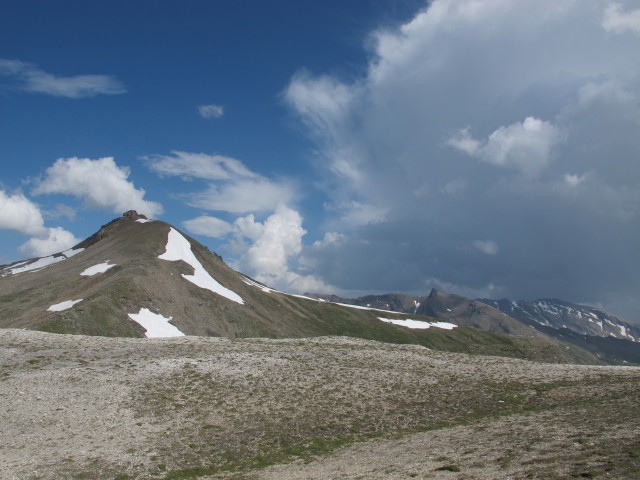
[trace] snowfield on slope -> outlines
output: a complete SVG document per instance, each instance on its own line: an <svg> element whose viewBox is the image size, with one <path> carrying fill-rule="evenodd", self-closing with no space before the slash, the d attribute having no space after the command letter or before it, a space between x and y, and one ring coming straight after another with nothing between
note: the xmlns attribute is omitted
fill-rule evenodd
<svg viewBox="0 0 640 480"><path fill-rule="evenodd" d="M141 308L138 314L132 313L127 316L140 325L146 330L145 335L148 338L153 338L174 337L185 336L185 334L176 327L169 323L172 317L167 318L159 314L154 313L146 308Z"/></svg>
<svg viewBox="0 0 640 480"><path fill-rule="evenodd" d="M82 276L92 276L99 273L104 273L109 269L117 265L114 264L109 264L107 260L106 262L95 265L86 269L79 274Z"/></svg>
<svg viewBox="0 0 640 480"><path fill-rule="evenodd" d="M182 277L201 288L207 289L228 299L240 304L244 304L243 300L238 294L223 286L210 275L196 258L192 251L189 241L185 238L176 230L171 228L169 232L165 253L161 254L158 258L170 261L177 261L182 260L194 269L194 275L188 275L182 274Z"/></svg>
<svg viewBox="0 0 640 480"><path fill-rule="evenodd" d="M390 319L386 318L378 317L381 321L413 329L427 329L432 327L450 330L457 327L457 325L451 323L445 322L428 322L410 319Z"/></svg>
<svg viewBox="0 0 640 480"><path fill-rule="evenodd" d="M61 302L57 304L51 305L47 310L47 311L56 312L63 311L69 309L75 305L76 304L82 301L82 299L79 299L75 300L69 300Z"/></svg>

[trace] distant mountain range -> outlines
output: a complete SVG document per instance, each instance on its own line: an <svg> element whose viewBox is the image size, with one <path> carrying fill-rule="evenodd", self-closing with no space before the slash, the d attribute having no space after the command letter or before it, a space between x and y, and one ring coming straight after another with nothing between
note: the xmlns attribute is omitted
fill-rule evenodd
<svg viewBox="0 0 640 480"><path fill-rule="evenodd" d="M306 294L312 297L330 301L400 312L430 316L458 324L478 328L495 333L515 335L526 335L528 330L532 328L539 332L560 340L585 349L612 363L640 363L640 327L602 310L596 308L555 299L543 299L532 301L522 301L481 299L473 300L433 289L428 296L413 296L401 294L372 295L349 299L339 297L314 294Z"/></svg>
<svg viewBox="0 0 640 480"><path fill-rule="evenodd" d="M563 320L564 336L557 334L550 304L532 309L519 308L526 320L499 310L485 303L434 290L426 298L393 294L349 300L336 297L290 295L270 288L228 267L219 256L169 224L148 218L131 211L100 228L96 233L69 250L48 257L31 259L0 266L0 328L23 328L56 333L138 337L196 335L201 336L290 338L335 335L356 337L393 343L411 343L442 350L518 357L542 361L576 363L617 363L634 360L632 346L625 357L611 355L609 346L596 348L586 341L573 339L568 330L581 319L577 313L572 314L572 321ZM619 341L637 346L640 335L636 327L596 310L579 310L573 305L571 312L579 312L592 330L597 321L621 336L624 332L631 339ZM533 321L534 312L545 312L545 320Z"/></svg>
<svg viewBox="0 0 640 480"><path fill-rule="evenodd" d="M640 326L633 324L605 311L592 307L572 303L556 299L541 299L533 301L526 301L522 300L514 301L504 299L498 300L480 299L480 301L500 310L504 313L536 328L543 326L558 329L567 329L583 335L606 337L613 337L619 339L640 342Z"/></svg>

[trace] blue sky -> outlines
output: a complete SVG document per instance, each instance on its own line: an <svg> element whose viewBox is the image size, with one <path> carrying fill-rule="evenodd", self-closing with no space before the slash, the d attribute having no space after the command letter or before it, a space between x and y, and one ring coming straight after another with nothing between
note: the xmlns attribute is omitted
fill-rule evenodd
<svg viewBox="0 0 640 480"><path fill-rule="evenodd" d="M347 295L382 292L425 294L433 287L468 296L524 298L553 297L598 305L631 319L640 319L640 134L640 11L634 2L569 0L327 1L109 1L6 1L0 7L0 264L63 250L130 208L174 224L219 253L234 267L272 286L292 292L317 291Z"/></svg>

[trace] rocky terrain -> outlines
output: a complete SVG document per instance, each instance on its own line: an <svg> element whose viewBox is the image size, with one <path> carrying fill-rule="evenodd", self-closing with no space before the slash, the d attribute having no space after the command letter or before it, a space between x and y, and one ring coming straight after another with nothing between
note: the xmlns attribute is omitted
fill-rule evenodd
<svg viewBox="0 0 640 480"><path fill-rule="evenodd" d="M187 337L159 339L94 337L5 329L0 330L0 476L4 479L295 479L408 479L638 478L640 474L640 417L635 414L640 393L640 368L629 367L547 364L509 358L439 352L416 345L396 345L342 337L303 339L238 339Z"/></svg>

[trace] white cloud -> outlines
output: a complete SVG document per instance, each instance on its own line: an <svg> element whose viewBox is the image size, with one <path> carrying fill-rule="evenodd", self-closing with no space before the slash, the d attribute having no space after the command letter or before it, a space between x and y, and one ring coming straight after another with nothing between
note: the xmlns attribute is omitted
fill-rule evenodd
<svg viewBox="0 0 640 480"><path fill-rule="evenodd" d="M496 255L499 251L499 247L497 243L493 241L489 240L476 240L472 242L474 248L487 255Z"/></svg>
<svg viewBox="0 0 640 480"><path fill-rule="evenodd" d="M213 104L206 105L200 105L196 107L200 116L207 119L216 118L221 118L224 114L224 107L219 105Z"/></svg>
<svg viewBox="0 0 640 480"><path fill-rule="evenodd" d="M610 80L603 82L590 81L580 88L579 93L579 105L584 108L588 108L599 102L611 104L623 105L633 103L636 99L636 94L625 89L622 85L615 81L610 79Z"/></svg>
<svg viewBox="0 0 640 480"><path fill-rule="evenodd" d="M285 178L276 180L269 179L247 168L241 161L225 156L173 151L171 155L153 155L145 158L150 169L162 175L172 175L179 176L186 180L196 178L210 181L205 189L185 195L188 205L210 211L221 211L239 214L251 212L264 212L273 211L280 204L291 204L298 196L297 187L293 182Z"/></svg>
<svg viewBox="0 0 640 480"><path fill-rule="evenodd" d="M602 24L605 30L617 33L623 33L629 31L640 35L640 9L623 12L621 3L613 2L605 10Z"/></svg>
<svg viewBox="0 0 640 480"><path fill-rule="evenodd" d="M482 142L474 139L470 135L468 129L461 130L447 141L448 144L488 163L500 166L515 168L526 174L538 174L547 166L551 158L552 149L562 138L559 129L550 123L533 117L527 117L521 122L516 122L507 126L501 126L489 135L486 141Z"/></svg>
<svg viewBox="0 0 640 480"><path fill-rule="evenodd" d="M332 136L339 135L339 127L349 116L351 102L355 96L354 88L343 84L329 76L314 77L303 71L295 75L285 92L286 99L301 115L304 120L312 127L314 133L324 136Z"/></svg>
<svg viewBox="0 0 640 480"><path fill-rule="evenodd" d="M287 181L277 183L264 178L257 179L239 179L220 185L210 184L206 190L192 194L188 203L194 207L214 211L222 211L234 213L259 212L273 211L280 203L291 203L297 195L295 186Z"/></svg>
<svg viewBox="0 0 640 480"><path fill-rule="evenodd" d="M245 167L240 161L233 158L217 155L210 155L202 153L193 153L178 151L172 151L170 155L156 155L144 157L149 167L152 170L162 175L176 176L180 176L186 179L195 178L214 180L227 180L236 177L243 177L254 178L259 176Z"/></svg>
<svg viewBox="0 0 640 480"><path fill-rule="evenodd" d="M65 159L59 159L50 167L46 170L45 175L33 191L36 195L57 193L72 195L81 199L87 207L111 210L117 214L132 209L150 217L154 217L162 213L162 206L156 202L144 200L145 190L136 188L132 182L127 181L130 174L128 167L119 167L111 156L95 160L73 157Z"/></svg>
<svg viewBox="0 0 640 480"><path fill-rule="evenodd" d="M194 234L217 238L222 238L224 237L233 231L233 225L216 217L205 216L201 216L196 218L182 222L183 226L189 231Z"/></svg>
<svg viewBox="0 0 640 480"><path fill-rule="evenodd" d="M460 194L465 191L468 185L468 181L463 178L457 178L447 183L439 190L444 194L453 196Z"/></svg>
<svg viewBox="0 0 640 480"><path fill-rule="evenodd" d="M459 130L446 141L446 144L464 152L469 155L474 156L480 151L483 145L481 141L474 139L470 134L468 127Z"/></svg>
<svg viewBox="0 0 640 480"><path fill-rule="evenodd" d="M337 232L326 232L322 240L317 240L312 244L313 248L325 248L329 246L329 245L333 245L338 244L344 241L346 237L344 234Z"/></svg>
<svg viewBox="0 0 640 480"><path fill-rule="evenodd" d="M76 238L72 233L60 227L48 228L46 236L32 238L19 247L19 252L26 257L43 257L66 250L80 242L80 239Z"/></svg>
<svg viewBox="0 0 640 480"><path fill-rule="evenodd" d="M16 80L20 89L30 92L46 94L59 97L74 98L92 97L98 95L110 95L127 93L124 85L112 75L79 75L67 77L59 77L41 70L32 64L18 60L0 59L0 76L11 77Z"/></svg>
<svg viewBox="0 0 640 480"><path fill-rule="evenodd" d="M291 264L295 263L302 250L302 237L307 233L302 226L302 216L296 211L281 204L262 224L256 224L252 216L245 218L242 223L241 230L254 238L253 244L247 249L239 261L239 265L242 271L247 273L262 283L283 291L301 293L307 291L331 291L330 287L312 275L300 274L293 269Z"/></svg>
<svg viewBox="0 0 640 480"><path fill-rule="evenodd" d="M585 180L586 176L586 175L569 174L565 174L564 177L564 183L569 186L571 187L575 187L577 186Z"/></svg>
<svg viewBox="0 0 640 480"><path fill-rule="evenodd" d="M44 226L44 220L38 206L25 197L22 193L8 194L0 189L0 228L14 230L27 235L42 235L46 233L46 229Z"/></svg>

